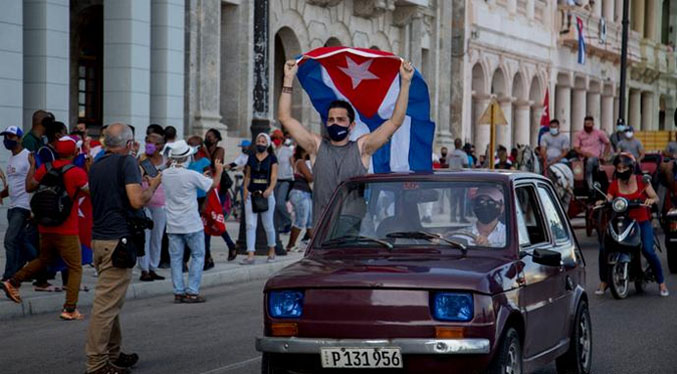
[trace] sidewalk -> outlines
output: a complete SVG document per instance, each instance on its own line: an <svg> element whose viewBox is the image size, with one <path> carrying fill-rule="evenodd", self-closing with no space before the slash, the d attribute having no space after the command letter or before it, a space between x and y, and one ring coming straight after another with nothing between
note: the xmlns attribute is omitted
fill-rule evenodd
<svg viewBox="0 0 677 374"><path fill-rule="evenodd" d="M265 256L257 256L257 264L244 266L238 263L245 255L239 255L235 261L227 262L228 254L225 243L220 237L212 237L211 244L212 256L215 262L215 267L203 273L201 287L205 288L268 278L274 273L302 258L303 253L292 253L277 258L277 262L269 264L265 262ZM61 311L65 297L65 292L48 293L34 291L31 282L25 282L20 289L22 300L22 304L17 304L6 298L4 292L0 292L0 320L33 315L43 313L56 313ZM147 298L155 296L164 295L170 300L173 293L169 269L159 269L158 274L163 276L167 279L161 281L143 282L139 281L140 271L137 266L133 270L132 280L127 293L127 300ZM90 266L83 266L82 286L86 286L90 291L80 291L78 306L83 307L92 305L97 278L94 275L94 269ZM236 238L239 226L237 222L227 221L227 227L231 237ZM2 241L4 235L0 235L0 269L4 269L5 259L4 243ZM58 273L56 278L49 282L56 286L62 286L61 277ZM4 233L6 225L0 224L0 232ZM281 235L282 242L286 243L287 235Z"/></svg>

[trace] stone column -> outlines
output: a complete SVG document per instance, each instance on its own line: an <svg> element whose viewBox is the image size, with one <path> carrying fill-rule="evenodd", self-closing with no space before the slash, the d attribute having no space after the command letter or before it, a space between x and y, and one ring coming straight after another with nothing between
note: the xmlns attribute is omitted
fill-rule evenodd
<svg viewBox="0 0 677 374"><path fill-rule="evenodd" d="M163 125L171 125L177 128L177 134L184 134L184 21L185 17L183 0L152 0L151 7L151 60L150 123L157 123Z"/></svg>
<svg viewBox="0 0 677 374"><path fill-rule="evenodd" d="M221 122L220 107L220 35L221 3L217 1L205 0L192 0L190 4L190 14L187 18L187 28L190 33L188 44L188 55L190 59L189 96L190 103L188 120L191 133L203 135L209 128L216 128L225 132L228 128Z"/></svg>
<svg viewBox="0 0 677 374"><path fill-rule="evenodd" d="M645 11L645 27L644 34L646 38L655 41L656 39L657 31L656 26L660 27L660 16L658 21L655 19L657 4L657 0L646 0Z"/></svg>
<svg viewBox="0 0 677 374"><path fill-rule="evenodd" d="M587 108L586 115L591 115L594 119L597 124L601 127L601 112L600 108L601 104L600 93L598 92L587 92Z"/></svg>
<svg viewBox="0 0 677 374"><path fill-rule="evenodd" d="M104 1L104 78L103 82L104 116L104 123L122 122L130 124L136 127L136 140L144 139L145 129L149 123L150 97L150 38L151 2L144 1L120 0L122 1Z"/></svg>
<svg viewBox="0 0 677 374"><path fill-rule="evenodd" d="M30 129L31 121L24 121L23 110L23 31L23 6L21 2L14 1L6 3L0 15L0 29L3 30L0 40L0 60L3 66L0 70L0 111L0 117L4 121L3 126L14 125L21 127L26 126L24 130ZM4 166L4 161L9 156L9 152L2 152L1 156Z"/></svg>
<svg viewBox="0 0 677 374"><path fill-rule="evenodd" d="M23 123L27 125L31 123L32 113L39 108L52 112L58 120L68 124L69 114L69 53L70 13L68 0L24 0L23 5ZM10 37L3 30L0 34L3 40ZM22 91L4 93L16 97ZM5 65L9 69L16 70L19 65ZM21 17L12 20L14 24L20 23ZM13 60L4 60L2 66ZM16 103L16 98L7 101ZM7 105L2 100L2 106ZM11 4L7 9L12 9Z"/></svg>
<svg viewBox="0 0 677 374"><path fill-rule="evenodd" d="M441 53L441 56L450 55L451 61L449 69L451 70L450 95L450 130L453 137L460 137L463 135L463 112L464 94L467 90L469 93L472 87L464 87L465 84L471 85L470 80L466 80L464 75L466 69L465 54L465 43L452 43L451 40L465 40L466 30L466 0L452 0L451 19L451 38L447 39L441 38L442 50L452 51L449 53ZM470 125L474 125L476 120L473 113L471 113ZM477 147L476 150L479 155L485 149ZM478 128L474 126L475 134L475 141L477 138ZM440 2L445 8L449 2ZM441 60L440 67L445 68ZM475 98L470 98L471 102L474 103ZM444 84L440 87L444 88Z"/></svg>
<svg viewBox="0 0 677 374"><path fill-rule="evenodd" d="M583 125L584 119L587 113L586 108L586 101L587 97L585 89L575 88L572 93L571 112L571 121L572 125L571 130L574 133L582 129L583 129Z"/></svg>
<svg viewBox="0 0 677 374"><path fill-rule="evenodd" d="M538 145L538 133L540 129L540 122L542 114L544 108L541 103L534 103L531 107L531 124L529 129L530 137L530 143L532 148ZM550 118L554 120L554 117Z"/></svg>
<svg viewBox="0 0 677 374"><path fill-rule="evenodd" d="M677 6L670 6L669 24L671 29L669 36L669 40L674 44L672 45L677 45Z"/></svg>
<svg viewBox="0 0 677 374"><path fill-rule="evenodd" d="M490 142L490 126L486 124L479 124L479 119L490 102L489 96L473 97L473 115L472 122L474 126L475 134L474 142L476 147L476 152L477 156L484 154L487 146Z"/></svg>
<svg viewBox="0 0 677 374"><path fill-rule="evenodd" d="M594 2L593 7L593 13L596 17L600 18L603 16L602 1L604 0L598 0Z"/></svg>
<svg viewBox="0 0 677 374"><path fill-rule="evenodd" d="M516 12L517 4L517 0L508 0L507 9L508 7L508 12L511 14L515 14Z"/></svg>
<svg viewBox="0 0 677 374"><path fill-rule="evenodd" d="M499 98L499 102L503 111L505 117L508 124L506 125L497 125L496 130L497 128L496 137L497 141L497 145L503 145L508 149L508 153L513 145L512 138L512 125L513 120L512 113L512 98L506 97L502 98Z"/></svg>
<svg viewBox="0 0 677 374"><path fill-rule="evenodd" d="M462 138L462 131L454 131L450 110L453 106L452 99L452 85L462 93L464 80L462 72L463 65L461 63L458 70L454 68L453 64L454 58L452 57L455 53L438 53L439 62L436 74L438 80L439 104L436 106L438 115L437 132L437 142L440 144L450 144L454 136ZM440 41L440 49L443 51L449 51L453 49L451 41L454 32L452 21L452 2L438 2L441 9L438 13L441 17L437 34ZM460 104L459 119L462 115L462 98Z"/></svg>
<svg viewBox="0 0 677 374"><path fill-rule="evenodd" d="M571 139L571 88L567 86L557 85L556 87L555 108L555 112L551 119L558 119L560 122L560 131Z"/></svg>
<svg viewBox="0 0 677 374"><path fill-rule="evenodd" d="M629 100L628 117L628 124L638 129L641 128L641 92L638 90L630 90Z"/></svg>
<svg viewBox="0 0 677 374"><path fill-rule="evenodd" d="M641 37L645 37L644 30L645 26L645 4L646 0L632 0L632 5L630 14L631 24L631 29L639 33Z"/></svg>
<svg viewBox="0 0 677 374"><path fill-rule="evenodd" d="M621 23L623 14L623 10L624 0L615 0L614 15L614 22ZM629 4L630 8L630 13L632 9L632 8L631 4Z"/></svg>
<svg viewBox="0 0 677 374"><path fill-rule="evenodd" d="M616 0L603 0L603 16L605 19L607 23L612 22L614 22L615 18L615 6Z"/></svg>
<svg viewBox="0 0 677 374"><path fill-rule="evenodd" d="M515 103L513 128L514 128L514 135L513 144L531 144L530 133L530 107L529 102L524 101L520 101Z"/></svg>
<svg viewBox="0 0 677 374"><path fill-rule="evenodd" d="M534 19L535 11L535 0L527 0L527 18L530 19Z"/></svg>
<svg viewBox="0 0 677 374"><path fill-rule="evenodd" d="M269 73L269 24L269 4L268 0L254 0L254 40L253 44L254 54L253 99L253 115L251 131L253 136L269 128L271 116L269 106L269 86L270 82Z"/></svg>
<svg viewBox="0 0 677 374"><path fill-rule="evenodd" d="M645 92L641 95L641 130L644 131L654 130L658 128L656 127L654 121L654 96L652 92ZM640 128L636 128L636 130L640 130ZM640 127L638 124L637 127Z"/></svg>
<svg viewBox="0 0 677 374"><path fill-rule="evenodd" d="M614 126L615 122L614 117L614 97L607 95L603 95L601 103L601 114L600 127L610 135L614 130Z"/></svg>

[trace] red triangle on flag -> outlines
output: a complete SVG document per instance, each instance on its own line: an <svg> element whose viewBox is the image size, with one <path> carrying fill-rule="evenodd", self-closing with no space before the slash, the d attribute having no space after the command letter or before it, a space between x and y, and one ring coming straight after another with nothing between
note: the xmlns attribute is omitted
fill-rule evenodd
<svg viewBox="0 0 677 374"><path fill-rule="evenodd" d="M543 108L540 121L540 125L543 126L549 126L550 120L549 99L549 93L548 89L546 89L545 96L543 104Z"/></svg>

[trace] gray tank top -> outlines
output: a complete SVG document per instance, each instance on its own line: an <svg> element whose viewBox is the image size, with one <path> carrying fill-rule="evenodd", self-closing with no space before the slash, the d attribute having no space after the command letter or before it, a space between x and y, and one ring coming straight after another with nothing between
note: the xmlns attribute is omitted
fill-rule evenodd
<svg viewBox="0 0 677 374"><path fill-rule="evenodd" d="M332 145L328 140L323 139L318 151L313 169L314 180L313 195L313 227L317 227L317 223L324 209L327 205L336 187L343 181L352 177L357 176L365 175L367 171L362 162L357 142L351 140L346 146L338 146Z"/></svg>

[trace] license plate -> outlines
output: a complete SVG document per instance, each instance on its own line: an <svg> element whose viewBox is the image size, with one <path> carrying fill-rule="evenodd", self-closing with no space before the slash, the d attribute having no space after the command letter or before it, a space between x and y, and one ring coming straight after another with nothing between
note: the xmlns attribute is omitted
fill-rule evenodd
<svg viewBox="0 0 677 374"><path fill-rule="evenodd" d="M402 368L403 365L401 353L399 348L321 348L322 368Z"/></svg>

